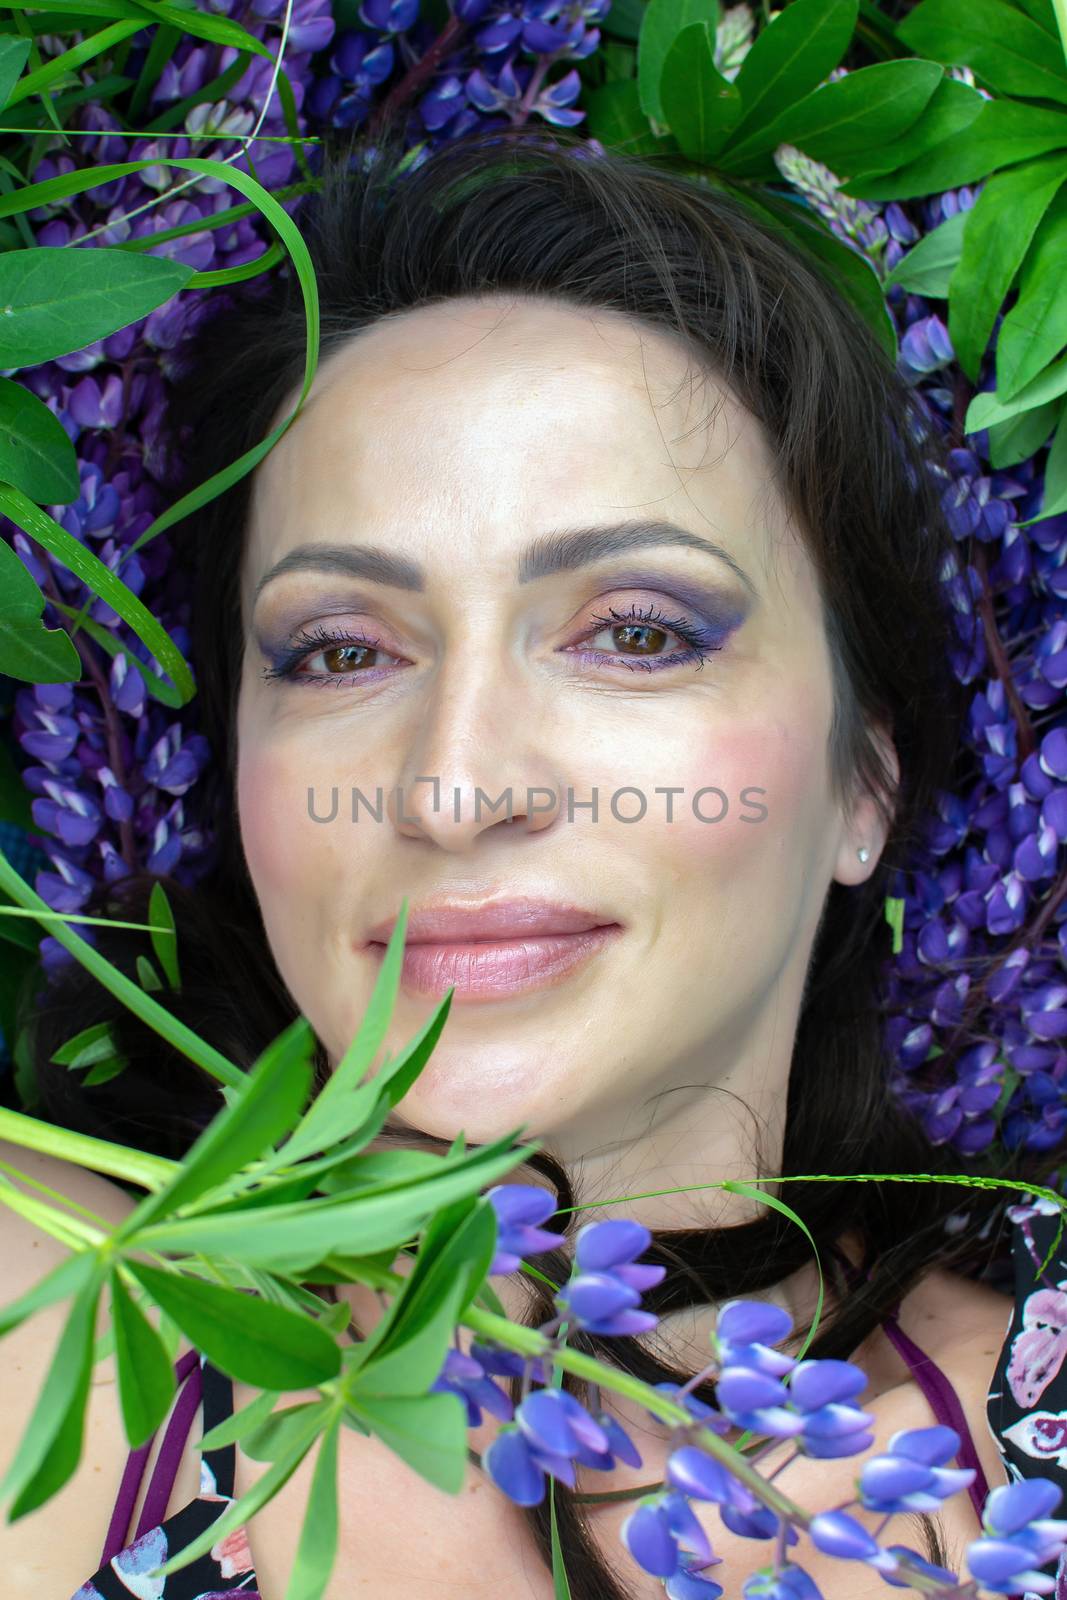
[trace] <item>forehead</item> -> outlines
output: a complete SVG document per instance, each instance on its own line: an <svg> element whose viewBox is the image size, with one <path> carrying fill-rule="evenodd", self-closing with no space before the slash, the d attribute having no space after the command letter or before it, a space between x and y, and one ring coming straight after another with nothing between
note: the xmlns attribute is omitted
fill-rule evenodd
<svg viewBox="0 0 1067 1600"><path fill-rule="evenodd" d="M301 414L255 472L244 567L245 600L260 574L296 543L341 535L404 548L433 573L469 548L483 566L507 555L562 511L593 521L636 514L685 515L686 524L726 543L729 524L751 523L753 539L782 522L784 509L769 484L774 467L762 430L677 333L634 321L620 312L576 307L553 299L495 293L423 306L374 323L323 358ZM273 427L291 411L300 389L295 387L270 422ZM441 549L441 528L448 528L448 549Z"/></svg>

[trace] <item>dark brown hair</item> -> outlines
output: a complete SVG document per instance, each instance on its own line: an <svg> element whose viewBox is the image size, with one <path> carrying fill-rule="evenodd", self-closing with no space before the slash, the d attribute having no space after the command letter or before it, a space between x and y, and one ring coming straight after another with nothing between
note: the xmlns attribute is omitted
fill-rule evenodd
<svg viewBox="0 0 1067 1600"><path fill-rule="evenodd" d="M993 1155L963 1166L948 1147L933 1148L890 1091L884 1033L885 891L890 871L904 869L937 794L960 784L962 694L948 664L953 625L941 598L941 572L952 547L932 469L943 447L867 325L810 260L730 192L634 158L590 152L564 132L495 131L442 148L390 180L401 147L396 131L328 153L320 187L298 214L318 275L323 357L381 318L454 297L503 290L621 314L679 336L760 423L819 579L836 697L828 756L840 795L864 787L879 798L891 827L878 867L861 887L830 886L812 955L789 1079L784 1149L769 1156L786 1173L1005 1171ZM235 705L243 649L238 588L251 478L247 477L175 528L175 555L195 581L193 662L200 691L192 709L218 757L203 796L218 832L218 866L194 891L165 879L177 919L184 986L163 1003L246 1067L298 1010L275 969L240 848L233 790ZM948 1185L794 1183L782 1193L814 1235L833 1294L810 1355L847 1357L932 1266L980 1271L996 1247L1001 1214L996 1196ZM168 1048L77 967L67 966L39 999L34 1050L44 1111L59 1123L177 1156L219 1107L217 1085ZM171 383L176 493L193 487L259 442L286 395L298 395L306 357L304 303L289 267L226 296L177 354L184 367ZM770 1209L747 1225L660 1231L646 1257L670 1268L643 1303L657 1314L768 1289L811 1259L802 1231ZM604 1566L572 1492L556 1484L557 1517L574 1600L625 1600L626 1586ZM66 1037L108 1016L131 1063L123 1075L89 1090L48 1058ZM577 1335L574 1344L652 1383L688 1378L654 1357L645 1340ZM97 896L96 912L144 919L151 881L139 876ZM847 1229L863 1240L865 1281L848 1292L835 1267L831 1248ZM145 936L102 931L99 946L130 973ZM530 1163L557 1187L561 1209L580 1201L564 1168L544 1149ZM890 729L902 771L894 793L871 729ZM570 1253L561 1249L535 1261L556 1284L568 1277ZM531 1281L530 1324L553 1315L549 1291ZM548 1499L527 1513L549 1563ZM566 1211L569 1237L585 1219Z"/></svg>

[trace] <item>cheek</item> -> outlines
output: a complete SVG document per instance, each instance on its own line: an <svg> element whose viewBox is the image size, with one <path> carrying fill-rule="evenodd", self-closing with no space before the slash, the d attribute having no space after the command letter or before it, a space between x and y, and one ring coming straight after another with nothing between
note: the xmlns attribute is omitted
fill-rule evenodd
<svg viewBox="0 0 1067 1600"><path fill-rule="evenodd" d="M309 813L308 789L313 789L315 815L330 816L330 785L319 782L304 758L291 751L254 747L241 751L237 776L237 801L242 843L252 881L268 921L275 897L285 894L291 910L315 894L336 869L340 843L340 821L318 823Z"/></svg>

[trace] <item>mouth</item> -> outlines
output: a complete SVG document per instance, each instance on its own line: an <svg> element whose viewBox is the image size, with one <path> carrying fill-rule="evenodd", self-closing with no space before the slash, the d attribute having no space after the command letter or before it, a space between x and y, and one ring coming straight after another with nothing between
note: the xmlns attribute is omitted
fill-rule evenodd
<svg viewBox="0 0 1067 1600"><path fill-rule="evenodd" d="M564 980L625 931L621 923L578 907L544 902L515 900L476 907L443 904L414 911L409 918L400 985L409 992L441 998L453 988L453 1003L489 1001L550 987ZM364 947L374 960L382 960L396 917L374 926Z"/></svg>

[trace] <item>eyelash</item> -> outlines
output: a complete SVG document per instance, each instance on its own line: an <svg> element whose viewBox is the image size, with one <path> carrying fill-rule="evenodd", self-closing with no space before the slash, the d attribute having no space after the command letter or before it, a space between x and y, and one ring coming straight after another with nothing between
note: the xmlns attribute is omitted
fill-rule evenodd
<svg viewBox="0 0 1067 1600"><path fill-rule="evenodd" d="M699 669L708 655L723 648L715 630L697 623L685 616L667 618L651 603L643 613L634 604L625 614L608 607L610 616L594 614L591 620L598 625L595 631L629 624L648 625L671 632L683 641L685 648L666 657L652 657L644 661L633 661L601 651L571 651L597 664L620 661L629 669L651 671L686 665L696 661ZM305 658L324 649L350 647L377 648L378 640L368 638L357 630L334 633L319 625L313 630L300 629L291 645L284 650L278 663L262 670L266 681L291 679L318 684L342 684L353 678L370 676L365 670L345 674L297 673L296 669Z"/></svg>

